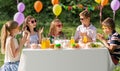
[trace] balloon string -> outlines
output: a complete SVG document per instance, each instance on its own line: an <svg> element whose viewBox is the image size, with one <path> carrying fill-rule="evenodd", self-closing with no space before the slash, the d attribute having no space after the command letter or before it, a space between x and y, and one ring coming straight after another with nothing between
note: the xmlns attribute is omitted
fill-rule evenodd
<svg viewBox="0 0 120 71"><path fill-rule="evenodd" d="M55 19L59 18L57 17L56 15Z"/></svg>
<svg viewBox="0 0 120 71"><path fill-rule="evenodd" d="M19 0L17 0L17 5L19 2Z"/></svg>
<svg viewBox="0 0 120 71"><path fill-rule="evenodd" d="M102 22L102 6L100 6L100 25Z"/></svg>
<svg viewBox="0 0 120 71"><path fill-rule="evenodd" d="M113 11L113 19L115 22L115 13L117 12Z"/></svg>

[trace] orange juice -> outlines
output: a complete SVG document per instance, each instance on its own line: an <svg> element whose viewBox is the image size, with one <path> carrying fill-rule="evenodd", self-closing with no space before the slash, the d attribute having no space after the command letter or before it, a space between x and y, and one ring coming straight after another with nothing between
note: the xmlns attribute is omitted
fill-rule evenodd
<svg viewBox="0 0 120 71"><path fill-rule="evenodd" d="M49 48L50 46L50 40L48 39L46 39L45 43L46 41L46 48Z"/></svg>
<svg viewBox="0 0 120 71"><path fill-rule="evenodd" d="M50 46L50 40L45 38L43 40L42 38L41 48L44 49L51 47Z"/></svg>
<svg viewBox="0 0 120 71"><path fill-rule="evenodd" d="M71 37L70 41L70 45L71 45L75 43L75 41L73 37Z"/></svg>
<svg viewBox="0 0 120 71"><path fill-rule="evenodd" d="M82 38L83 43L87 43L88 39L87 41L87 36L83 36L83 40Z"/></svg>
<svg viewBox="0 0 120 71"><path fill-rule="evenodd" d="M45 39L42 39L41 47L42 49L46 49L46 46Z"/></svg>

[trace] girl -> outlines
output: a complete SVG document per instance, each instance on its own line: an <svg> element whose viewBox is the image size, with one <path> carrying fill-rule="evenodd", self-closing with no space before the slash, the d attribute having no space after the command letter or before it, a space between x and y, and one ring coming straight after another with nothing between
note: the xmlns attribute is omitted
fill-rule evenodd
<svg viewBox="0 0 120 71"><path fill-rule="evenodd" d="M51 38L56 39L57 37L61 38L65 38L65 36L63 32L62 31L63 24L62 23L59 19L54 19L51 23L49 31L49 35Z"/></svg>
<svg viewBox="0 0 120 71"><path fill-rule="evenodd" d="M25 31L26 32L30 34L29 35L27 38L27 42L25 44L26 47L36 48L39 46L37 45L41 43L42 36L41 36L43 31L43 27L41 30L37 31L36 28L37 22L35 18L31 16L27 16L25 20L25 24L23 26L23 36Z"/></svg>
<svg viewBox="0 0 120 71"><path fill-rule="evenodd" d="M113 20L114 19L108 18L106 18L102 23L102 28L104 33L108 35L108 40L106 40L104 36L102 34L98 34L97 37L100 41L102 41L104 44L109 50L114 64L117 65L119 61L120 57L120 34L117 33L115 29L115 24Z"/></svg>
<svg viewBox="0 0 120 71"><path fill-rule="evenodd" d="M27 35L26 33L20 41L20 42L19 46L17 40L15 37L19 32L19 27L17 22L13 21L8 21L7 23L3 25L1 32L1 51L4 55L5 53L5 56L4 65L2 66L0 71L17 71L19 63L20 57L20 52L26 40L27 36Z"/></svg>

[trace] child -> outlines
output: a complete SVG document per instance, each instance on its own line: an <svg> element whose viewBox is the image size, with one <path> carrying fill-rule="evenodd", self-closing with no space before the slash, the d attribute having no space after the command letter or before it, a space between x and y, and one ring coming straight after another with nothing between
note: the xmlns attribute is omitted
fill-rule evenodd
<svg viewBox="0 0 120 71"><path fill-rule="evenodd" d="M7 23L3 25L1 32L1 51L4 55L5 53L5 56L4 65L2 66L0 71L17 71L19 63L20 57L20 52L26 40L27 36L26 33L20 41L20 42L19 46L17 40L15 37L19 32L19 27L17 22L13 21L8 21Z"/></svg>
<svg viewBox="0 0 120 71"><path fill-rule="evenodd" d="M84 38L82 37L86 36L87 41L85 41L85 43L88 42L92 42L96 41L96 29L92 24L91 22L90 24L90 14L91 16L90 12L89 12L86 10L83 11L79 14L81 23L83 24L81 25L79 25L76 30L75 37L74 35L75 42L79 42L80 41L81 42L82 40L82 43Z"/></svg>
<svg viewBox="0 0 120 71"><path fill-rule="evenodd" d="M120 34L117 33L115 29L115 24L113 20L114 19L108 18L106 18L102 23L102 28L104 33L108 35L108 40L106 40L102 34L98 34L97 37L98 39L104 43L104 44L109 50L114 64L117 65L119 61L120 57Z"/></svg>
<svg viewBox="0 0 120 71"><path fill-rule="evenodd" d="M63 32L62 31L63 24L62 23L59 19L54 19L51 23L49 31L49 36L54 39L59 38L65 38L65 36Z"/></svg>
<svg viewBox="0 0 120 71"><path fill-rule="evenodd" d="M41 30L37 31L36 28L37 22L35 18L31 16L27 16L25 20L25 23L23 27L23 32L24 30L23 35L25 32L29 33L29 37L27 37L27 42L25 44L26 47L36 48L39 46L37 45L41 43L42 36L41 36L43 31L43 27Z"/></svg>

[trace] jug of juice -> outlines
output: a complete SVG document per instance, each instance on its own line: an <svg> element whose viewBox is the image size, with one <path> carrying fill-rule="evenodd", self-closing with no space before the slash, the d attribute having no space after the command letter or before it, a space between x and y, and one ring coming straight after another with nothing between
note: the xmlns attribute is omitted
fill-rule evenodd
<svg viewBox="0 0 120 71"><path fill-rule="evenodd" d="M50 40L47 38L45 41L46 48L49 48L50 46Z"/></svg>
<svg viewBox="0 0 120 71"><path fill-rule="evenodd" d="M43 38L41 43L41 47L42 49L46 49L46 40L47 39Z"/></svg>

